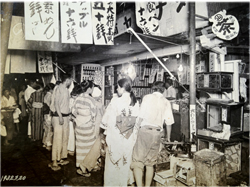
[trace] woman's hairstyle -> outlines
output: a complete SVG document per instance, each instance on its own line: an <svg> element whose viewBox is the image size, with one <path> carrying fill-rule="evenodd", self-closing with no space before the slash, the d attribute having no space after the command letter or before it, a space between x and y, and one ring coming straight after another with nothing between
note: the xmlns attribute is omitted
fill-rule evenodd
<svg viewBox="0 0 250 187"><path fill-rule="evenodd" d="M57 80L55 85L58 85L62 83L59 79L58 82Z"/></svg>
<svg viewBox="0 0 250 187"><path fill-rule="evenodd" d="M130 95L131 101L130 106L134 106L137 101L135 96L132 90L132 80L128 78L123 78L119 80L117 81L119 82L117 82L120 87L126 89L124 90L130 93Z"/></svg>
<svg viewBox="0 0 250 187"><path fill-rule="evenodd" d="M157 82L154 82L152 86L152 90L155 91L162 93L163 93L165 89L164 82L160 81L155 81Z"/></svg>
<svg viewBox="0 0 250 187"><path fill-rule="evenodd" d="M82 93L83 92L82 89L81 85L77 84L76 84L73 89L71 93L71 96L76 96Z"/></svg>
<svg viewBox="0 0 250 187"><path fill-rule="evenodd" d="M44 88L43 91L46 93L49 91L54 89L55 85L52 83L47 84Z"/></svg>
<svg viewBox="0 0 250 187"><path fill-rule="evenodd" d="M82 93L86 92L88 88L93 88L94 87L94 83L91 81L87 80L87 82L85 79L84 81L80 83L80 85L82 89Z"/></svg>
<svg viewBox="0 0 250 187"><path fill-rule="evenodd" d="M102 90L101 86L94 83L93 82L94 87L96 87L100 89L101 90Z"/></svg>

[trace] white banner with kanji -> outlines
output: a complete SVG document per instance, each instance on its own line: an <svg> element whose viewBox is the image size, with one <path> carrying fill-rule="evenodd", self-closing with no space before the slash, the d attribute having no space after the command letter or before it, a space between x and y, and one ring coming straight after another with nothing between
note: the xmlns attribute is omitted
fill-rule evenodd
<svg viewBox="0 0 250 187"><path fill-rule="evenodd" d="M99 1L97 2L92 2L92 20L93 36L95 45L113 45L114 43L114 35L116 20L116 2L112 1Z"/></svg>
<svg viewBox="0 0 250 187"><path fill-rule="evenodd" d="M51 52L37 52L38 62L38 69L39 73L53 73L52 55Z"/></svg>
<svg viewBox="0 0 250 187"><path fill-rule="evenodd" d="M135 11L136 16L136 20L137 26L141 28L144 34L154 35L159 36L170 36L175 34L179 34L179 33L188 31L189 27L188 3L186 2L175 1L171 2L151 2L137 1ZM208 13L207 6L206 2L195 2L196 10L196 14L204 17L208 17ZM208 25L208 21L203 19L198 18L200 19L196 19L196 28L200 28Z"/></svg>
<svg viewBox="0 0 250 187"><path fill-rule="evenodd" d="M92 44L93 43L92 32L91 9L91 5L90 1L69 1L67 2L60 2L61 27L61 38L62 43Z"/></svg>
<svg viewBox="0 0 250 187"><path fill-rule="evenodd" d="M46 41L60 42L59 41L59 15L58 10L59 12L58 2L44 2L30 1L26 1L28 2L24 2L25 16L25 40Z"/></svg>

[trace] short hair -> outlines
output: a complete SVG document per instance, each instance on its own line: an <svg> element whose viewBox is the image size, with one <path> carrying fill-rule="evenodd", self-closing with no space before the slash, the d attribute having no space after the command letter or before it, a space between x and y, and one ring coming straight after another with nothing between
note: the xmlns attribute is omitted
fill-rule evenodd
<svg viewBox="0 0 250 187"><path fill-rule="evenodd" d="M170 85L173 85L173 81L170 79L166 79L166 81L164 81Z"/></svg>
<svg viewBox="0 0 250 187"><path fill-rule="evenodd" d="M37 81L33 79L29 79L28 81L28 85L32 85L31 84L36 82Z"/></svg>
<svg viewBox="0 0 250 187"><path fill-rule="evenodd" d="M55 85L52 83L47 84L44 88L43 91L46 93L49 91L54 89Z"/></svg>
<svg viewBox="0 0 250 187"><path fill-rule="evenodd" d="M152 90L155 91L162 93L163 93L165 89L164 82L160 81L155 81L157 82L154 82L152 86Z"/></svg>
<svg viewBox="0 0 250 187"><path fill-rule="evenodd" d="M66 73L61 75L61 79L62 83L66 81L68 79L72 78L71 75L71 74Z"/></svg>
<svg viewBox="0 0 250 187"><path fill-rule="evenodd" d="M83 92L82 88L80 84L76 84L72 90L71 95L72 96L76 96L82 93Z"/></svg>
<svg viewBox="0 0 250 187"><path fill-rule="evenodd" d="M10 93L10 89L8 87L4 87L2 90L2 95L4 95L5 91L9 91Z"/></svg>

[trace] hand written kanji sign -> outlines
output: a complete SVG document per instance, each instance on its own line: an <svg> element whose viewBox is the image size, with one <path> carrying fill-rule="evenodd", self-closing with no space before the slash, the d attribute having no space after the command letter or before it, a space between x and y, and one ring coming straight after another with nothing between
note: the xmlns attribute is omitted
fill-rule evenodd
<svg viewBox="0 0 250 187"><path fill-rule="evenodd" d="M115 35L120 34L126 31L127 29L131 27L131 28L135 29L136 27L136 22L135 15L134 11L133 11L129 9L117 15L115 30Z"/></svg>
<svg viewBox="0 0 250 187"><path fill-rule="evenodd" d="M188 31L188 4L184 2L154 2L156 1L150 2L145 2L141 1L136 3L136 10L135 10L137 26L141 28L144 34L154 35L161 36L169 36L183 32ZM196 3L196 13L207 18L208 14L206 3ZM196 20L196 28L204 27L204 26L208 25L208 21L200 20Z"/></svg>
<svg viewBox="0 0 250 187"><path fill-rule="evenodd" d="M60 3L61 27L61 33L62 43L74 43L91 44L93 43L92 32L91 11L91 6L90 1L71 1L69 2L62 2Z"/></svg>
<svg viewBox="0 0 250 187"><path fill-rule="evenodd" d="M114 32L116 20L116 3L111 1L95 1L97 2L92 2L92 21L93 25L92 27L93 31L94 43L97 45L113 45L114 41Z"/></svg>
<svg viewBox="0 0 250 187"><path fill-rule="evenodd" d="M58 2L40 2L34 1L28 2L29 1L25 2L25 38L26 40L47 41L51 41L58 42L59 40L59 28L58 30L59 25L58 20L59 20L58 13Z"/></svg>
<svg viewBox="0 0 250 187"><path fill-rule="evenodd" d="M238 21L234 16L230 15L226 15L226 10L224 10L217 13L208 20L211 22L213 22L212 29L213 33L218 37L225 40L231 40L237 36L239 32L239 25Z"/></svg>
<svg viewBox="0 0 250 187"><path fill-rule="evenodd" d="M37 53L38 61L38 69L39 73L53 73L52 57L51 52L39 52Z"/></svg>

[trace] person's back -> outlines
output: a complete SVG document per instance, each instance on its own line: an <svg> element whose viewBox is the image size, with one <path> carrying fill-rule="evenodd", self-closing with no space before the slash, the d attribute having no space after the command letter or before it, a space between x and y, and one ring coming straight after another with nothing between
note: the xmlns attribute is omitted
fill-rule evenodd
<svg viewBox="0 0 250 187"><path fill-rule="evenodd" d="M144 96L141 106L140 114L139 117L143 118L143 121L142 126L145 124L162 127L165 119L166 123L167 121L171 121L173 120L172 117L171 105L169 101L160 93L159 92L155 92L151 94L149 94Z"/></svg>
<svg viewBox="0 0 250 187"><path fill-rule="evenodd" d="M62 113L66 114L70 113L69 102L70 96L68 90L65 86L62 85L64 84L60 84L57 88L55 93L55 97L56 97L59 102L60 100L59 104L61 112Z"/></svg>

